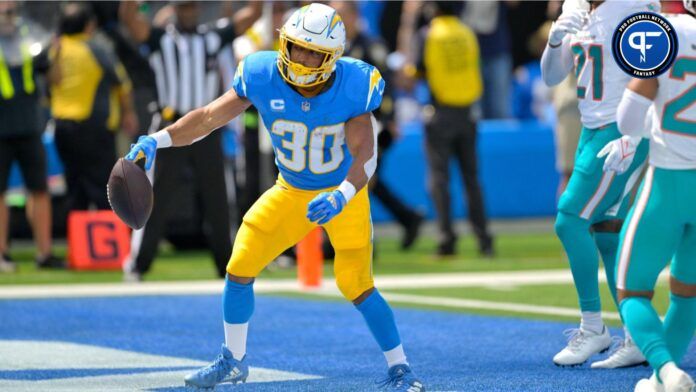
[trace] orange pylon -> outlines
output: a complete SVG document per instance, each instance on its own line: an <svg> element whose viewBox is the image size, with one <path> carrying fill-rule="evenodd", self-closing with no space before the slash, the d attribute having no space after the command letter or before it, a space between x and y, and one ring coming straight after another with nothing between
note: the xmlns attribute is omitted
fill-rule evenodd
<svg viewBox="0 0 696 392"><path fill-rule="evenodd" d="M311 288L320 287L323 270L322 229L318 227L313 230L301 241L297 245L297 263L298 279L301 285L306 288Z"/></svg>

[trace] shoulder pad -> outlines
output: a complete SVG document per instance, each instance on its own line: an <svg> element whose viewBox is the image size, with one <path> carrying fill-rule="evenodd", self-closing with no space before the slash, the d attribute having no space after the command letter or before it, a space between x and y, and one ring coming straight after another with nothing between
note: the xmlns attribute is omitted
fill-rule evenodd
<svg viewBox="0 0 696 392"><path fill-rule="evenodd" d="M270 82L276 67L277 52L273 51L262 51L260 52L253 53L244 58L243 63L244 81L248 84L252 84L255 86L264 85Z"/></svg>
<svg viewBox="0 0 696 392"><path fill-rule="evenodd" d="M342 65L344 83L352 87L347 89L347 95L350 100L359 106L356 108L363 112L371 111L378 107L384 90L384 82L380 73L377 68L363 61L348 57L344 57L339 60Z"/></svg>

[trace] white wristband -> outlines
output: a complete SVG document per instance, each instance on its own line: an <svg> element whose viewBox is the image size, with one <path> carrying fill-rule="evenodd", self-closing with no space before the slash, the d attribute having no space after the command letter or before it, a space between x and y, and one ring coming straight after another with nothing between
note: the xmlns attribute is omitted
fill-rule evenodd
<svg viewBox="0 0 696 392"><path fill-rule="evenodd" d="M151 135L150 135L157 143L157 147L158 149L163 148L167 148L172 146L172 141L171 136L167 130L165 129L166 130L161 130L156 132Z"/></svg>
<svg viewBox="0 0 696 392"><path fill-rule="evenodd" d="M346 204L347 203L353 198L356 193L356 189L354 185L345 179L339 186L337 189L341 192L346 200Z"/></svg>

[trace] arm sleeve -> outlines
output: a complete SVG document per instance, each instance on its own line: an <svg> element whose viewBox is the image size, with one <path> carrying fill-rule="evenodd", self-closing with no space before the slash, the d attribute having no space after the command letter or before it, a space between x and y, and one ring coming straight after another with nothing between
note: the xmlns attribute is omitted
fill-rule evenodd
<svg viewBox="0 0 696 392"><path fill-rule="evenodd" d="M243 60L239 62L233 81L232 87L235 91L239 97L247 98L247 88L246 84L244 71L246 60Z"/></svg>
<svg viewBox="0 0 696 392"><path fill-rule="evenodd" d="M652 125L651 119L646 120L646 115L653 102L649 99L629 89L626 89L621 100L617 110L617 124L620 132L624 135L645 137L646 134L649 134L649 128L645 130Z"/></svg>
<svg viewBox="0 0 696 392"><path fill-rule="evenodd" d="M552 48L547 44L542 55L541 62L541 68L542 78L547 86L554 86L562 82L567 76L572 69L574 64L573 57L570 48L569 38L565 37L559 48Z"/></svg>
<svg viewBox="0 0 696 392"><path fill-rule="evenodd" d="M367 112L371 112L377 109L381 104L385 88L385 82L381 75L379 71L376 67L372 67L372 69L369 74L369 78L368 81L369 83L367 92L366 105L364 109L361 114Z"/></svg>

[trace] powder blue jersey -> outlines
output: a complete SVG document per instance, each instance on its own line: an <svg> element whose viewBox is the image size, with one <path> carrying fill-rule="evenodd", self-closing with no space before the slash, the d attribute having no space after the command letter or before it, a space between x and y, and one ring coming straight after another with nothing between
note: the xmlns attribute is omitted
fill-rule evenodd
<svg viewBox="0 0 696 392"><path fill-rule="evenodd" d="M346 178L352 159L345 140L344 125L350 119L378 108L381 102L385 84L377 68L359 60L346 57L341 58L336 62L335 78L331 87L315 97L305 98L292 88L281 76L276 64L277 51L264 51L249 55L239 64L232 87L239 96L248 99L257 109L270 134L278 168L284 179L291 185L299 189L313 190L337 186Z"/></svg>

